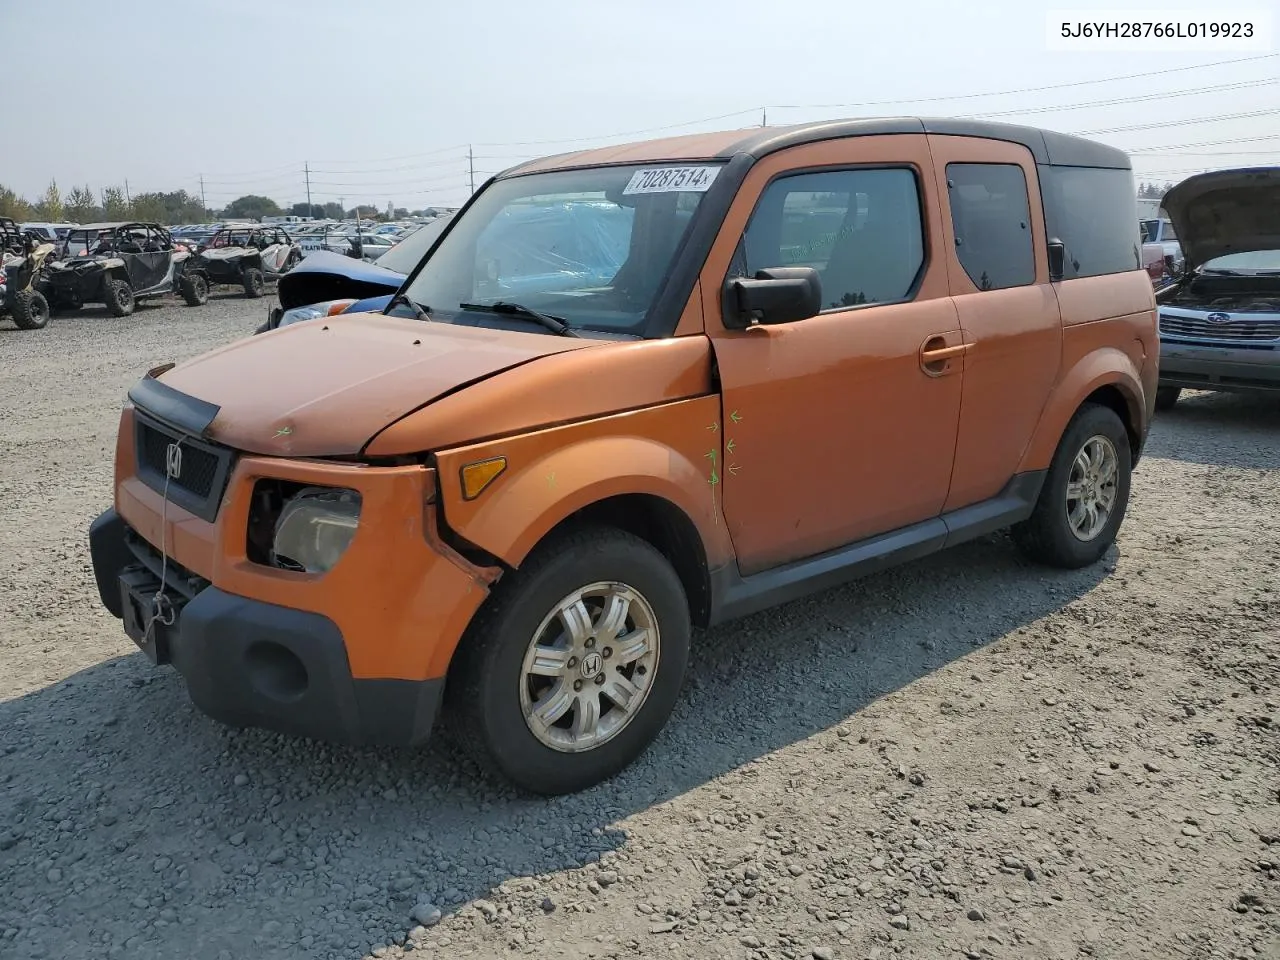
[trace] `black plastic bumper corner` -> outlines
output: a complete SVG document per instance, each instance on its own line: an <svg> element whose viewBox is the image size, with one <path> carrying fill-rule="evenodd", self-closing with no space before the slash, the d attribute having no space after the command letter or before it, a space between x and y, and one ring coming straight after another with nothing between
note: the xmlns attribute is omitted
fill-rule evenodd
<svg viewBox="0 0 1280 960"><path fill-rule="evenodd" d="M131 632L136 643L159 663L171 663L185 679L192 702L207 715L230 726L263 728L297 736L350 745L414 746L428 740L443 696L444 679L416 680L353 678L343 637L335 623L323 615L246 598L209 586L185 602L177 598L172 625L154 624L145 643ZM104 605L129 626L136 625L159 581L143 589L138 584L148 577L125 542L126 524L110 509L91 525L90 544L95 575Z"/></svg>

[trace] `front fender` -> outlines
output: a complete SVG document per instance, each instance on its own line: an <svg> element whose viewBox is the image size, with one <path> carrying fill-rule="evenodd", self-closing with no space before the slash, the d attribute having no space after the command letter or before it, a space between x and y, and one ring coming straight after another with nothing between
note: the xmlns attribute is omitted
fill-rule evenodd
<svg viewBox="0 0 1280 960"><path fill-rule="evenodd" d="M1017 472L1037 471L1048 468L1069 422L1086 398L1101 387L1114 387L1124 397L1131 423L1141 436L1145 435L1146 405L1140 366L1145 358L1140 355L1137 360L1116 346L1096 347L1079 358L1057 384ZM1139 342L1133 349L1142 349Z"/></svg>
<svg viewBox="0 0 1280 960"><path fill-rule="evenodd" d="M713 461L710 452L719 458L719 398L711 395L450 450L437 455L444 516L449 527L465 540L517 568L537 544L561 521L593 503L618 495L641 494L662 498L682 511L698 530L709 567L721 566L731 554L720 506L718 485L711 483ZM507 469L473 501L463 499L460 471L465 464L500 456L507 459Z"/></svg>

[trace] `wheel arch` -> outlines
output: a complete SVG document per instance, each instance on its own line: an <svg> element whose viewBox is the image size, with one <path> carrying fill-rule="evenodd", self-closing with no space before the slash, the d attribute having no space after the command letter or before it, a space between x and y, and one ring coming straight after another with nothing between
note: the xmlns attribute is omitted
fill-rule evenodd
<svg viewBox="0 0 1280 960"><path fill-rule="evenodd" d="M1144 389L1139 371L1131 358L1120 349L1109 347L1096 350L1076 363L1059 382L1019 465L1018 472L1047 469L1072 419L1085 404L1094 403L1112 409L1120 418L1130 439L1132 463L1137 464L1145 438L1146 408Z"/></svg>
<svg viewBox="0 0 1280 960"><path fill-rule="evenodd" d="M687 598L691 621L702 628L708 624L710 612L710 576L706 548L696 525L687 513L669 499L650 493L615 494L593 502L567 515L538 540L539 544L578 527L591 526L611 527L631 534L648 543L668 560L680 579Z"/></svg>
<svg viewBox="0 0 1280 960"><path fill-rule="evenodd" d="M1139 401L1125 392L1119 383L1109 383L1098 387L1082 400L1080 405L1093 404L1105 407L1116 413L1124 426L1130 443L1131 457L1134 462L1138 459L1142 442L1138 409L1140 409Z"/></svg>

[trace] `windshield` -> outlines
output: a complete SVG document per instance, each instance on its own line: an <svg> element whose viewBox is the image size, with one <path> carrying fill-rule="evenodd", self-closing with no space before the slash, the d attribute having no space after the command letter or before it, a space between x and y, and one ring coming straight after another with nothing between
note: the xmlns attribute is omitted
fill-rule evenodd
<svg viewBox="0 0 1280 960"><path fill-rule="evenodd" d="M668 274L673 257L704 194L720 170L716 165L695 167L625 166L558 171L510 178L493 183L461 217L404 292L411 300L431 310L433 318L448 319L465 303L515 302L565 320L570 326L634 333L643 323Z"/></svg>
<svg viewBox="0 0 1280 960"><path fill-rule="evenodd" d="M1280 250L1265 250L1231 254L1218 257L1208 261L1200 268L1204 271L1219 272L1239 272L1243 273L1280 271Z"/></svg>

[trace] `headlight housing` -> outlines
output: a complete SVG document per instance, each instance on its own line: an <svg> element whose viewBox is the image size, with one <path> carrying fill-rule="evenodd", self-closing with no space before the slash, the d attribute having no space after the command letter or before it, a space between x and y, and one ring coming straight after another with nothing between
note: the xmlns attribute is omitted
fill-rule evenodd
<svg viewBox="0 0 1280 960"><path fill-rule="evenodd" d="M361 496L357 491L339 488L305 487L284 504L275 523L270 560L274 566L311 573L326 573L335 565L349 546L358 526L361 509Z"/></svg>
<svg viewBox="0 0 1280 960"><path fill-rule="evenodd" d="M357 301L353 299L340 299L292 308L282 313L278 326L280 327L307 320L339 314Z"/></svg>

